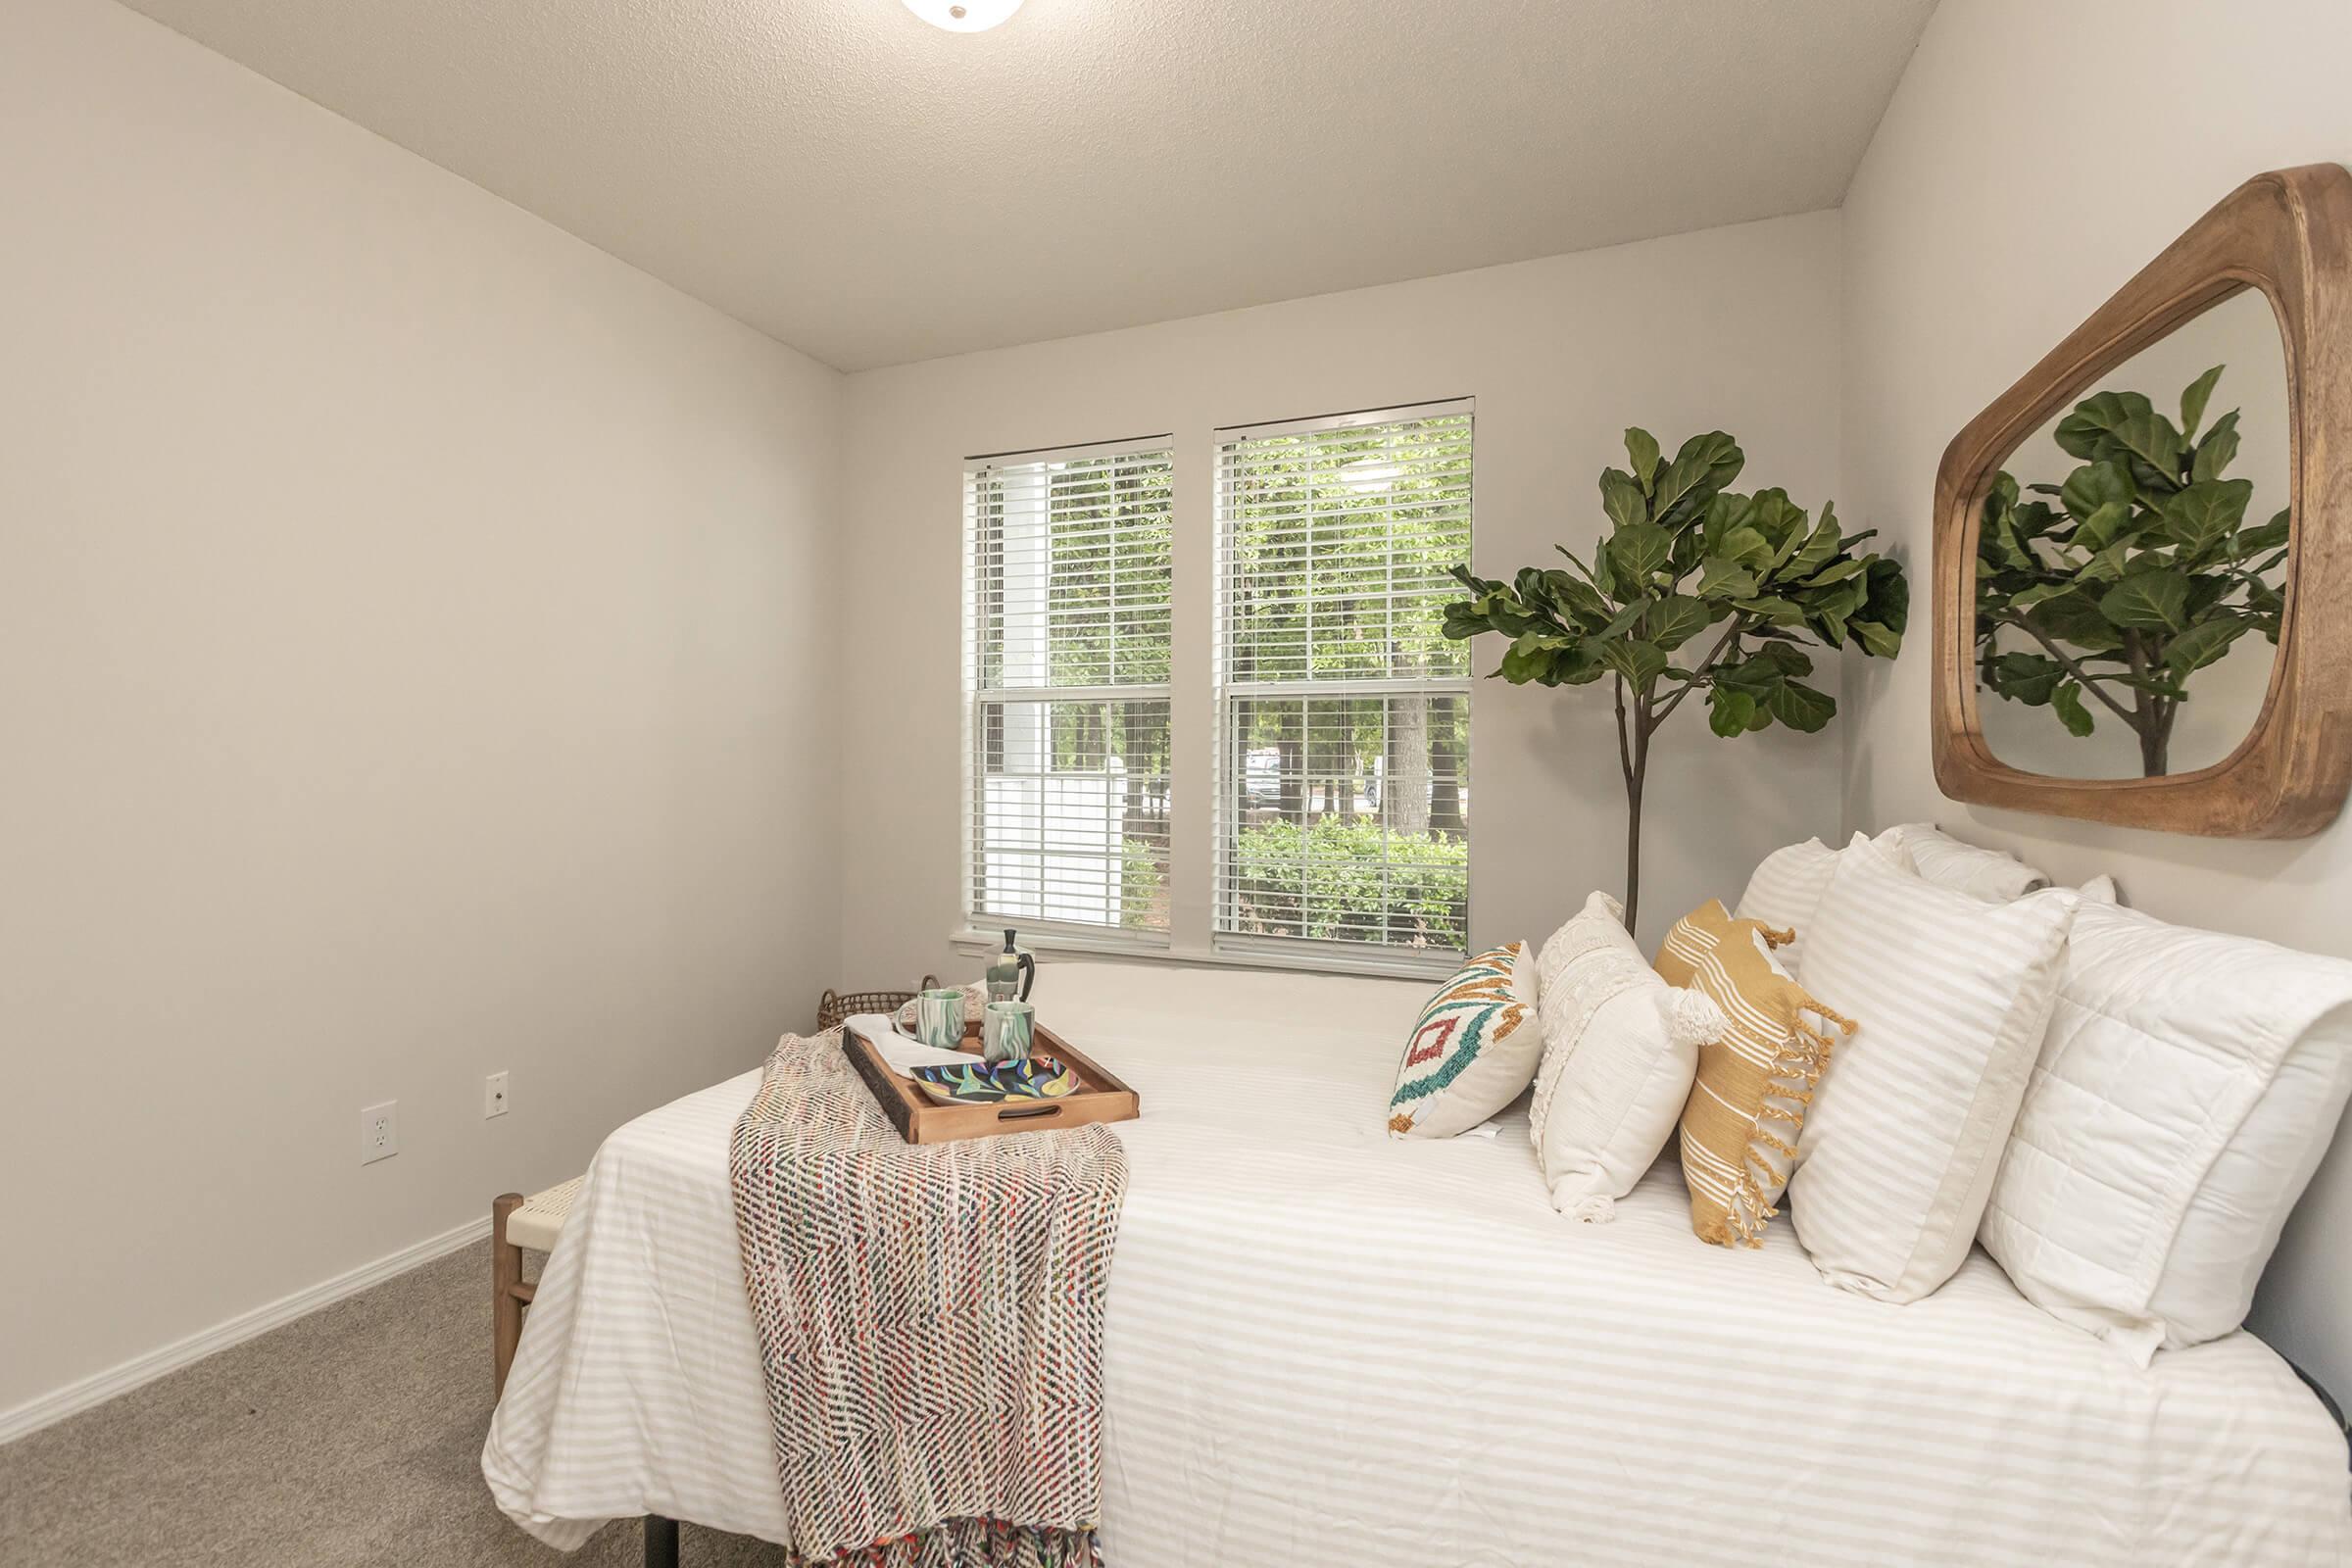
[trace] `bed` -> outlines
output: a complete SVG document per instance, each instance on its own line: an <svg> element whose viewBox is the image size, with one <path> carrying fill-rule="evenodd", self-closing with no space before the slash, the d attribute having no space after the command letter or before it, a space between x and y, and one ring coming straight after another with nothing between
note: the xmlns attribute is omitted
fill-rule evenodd
<svg viewBox="0 0 2352 1568"><path fill-rule="evenodd" d="M2284 1361L2248 1334L2160 1355L2148 1371L2027 1302L1982 1250L1928 1300L1889 1306L1825 1285L1782 1224L1755 1252L1696 1242L1678 1168L1664 1160L1604 1226L1568 1222L1547 1205L1520 1108L1490 1136L1397 1143L1382 1131L1397 1046L1428 988L1420 983L1069 963L1045 977L1040 1013L1111 1064L1141 1092L1146 1115L1118 1128L1132 1164L1105 1330L1105 1559L1116 1568L1221 1568L1254 1562L1360 1565L1711 1562L2182 1564L2352 1563L2343 1439ZM509 1517L554 1546L574 1547L610 1518L655 1513L773 1541L785 1534L757 1348L744 1294L727 1175L728 1131L759 1081L753 1071L690 1096L618 1129L601 1150L543 1280L482 1455L485 1478Z"/></svg>

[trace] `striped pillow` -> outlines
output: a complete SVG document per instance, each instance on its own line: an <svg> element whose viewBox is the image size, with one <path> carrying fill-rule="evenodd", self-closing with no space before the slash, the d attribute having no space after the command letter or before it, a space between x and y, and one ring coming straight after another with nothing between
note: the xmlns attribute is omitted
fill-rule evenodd
<svg viewBox="0 0 2352 1568"><path fill-rule="evenodd" d="M1755 1247L1785 1186L1812 1092L1830 1058L1832 1026L1850 1033L1854 1025L1820 1005L1774 962L1769 951L1789 934L1728 915L1719 901L1710 901L1673 926L1655 964L1669 985L1699 991L1720 1008L1729 1025L1718 1039L1700 1047L1696 1079L1682 1115L1680 1146L1695 1234L1712 1244Z"/></svg>
<svg viewBox="0 0 2352 1568"><path fill-rule="evenodd" d="M1395 1138L1448 1138L1481 1124L1528 1089L1543 1052L1542 1033L1535 1014L1533 963L1521 963L1526 945L1513 943L1476 956L1441 986L1417 1019L1399 1063L1388 1127Z"/></svg>
<svg viewBox="0 0 2352 1568"><path fill-rule="evenodd" d="M1936 1291L1964 1261L1978 1230L2052 1010L2079 894L2056 888L1995 906L1905 871L1859 834L1840 859L1798 974L1806 989L1865 1017L1870 1025L1820 1089L1800 1140L1800 1160L1789 1193L1797 1236L1824 1276L1844 1287L1886 1301L1913 1301Z"/></svg>

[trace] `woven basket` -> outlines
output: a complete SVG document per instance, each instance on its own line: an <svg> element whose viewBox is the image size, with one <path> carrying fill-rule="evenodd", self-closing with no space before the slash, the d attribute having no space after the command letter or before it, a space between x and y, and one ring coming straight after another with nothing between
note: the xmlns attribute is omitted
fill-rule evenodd
<svg viewBox="0 0 2352 1568"><path fill-rule="evenodd" d="M913 991L876 991L839 993L828 987L820 999L817 1019L818 1033L837 1026L850 1017L866 1013L892 1013L918 995ZM921 983L921 989L936 989L939 985L937 977L926 974Z"/></svg>

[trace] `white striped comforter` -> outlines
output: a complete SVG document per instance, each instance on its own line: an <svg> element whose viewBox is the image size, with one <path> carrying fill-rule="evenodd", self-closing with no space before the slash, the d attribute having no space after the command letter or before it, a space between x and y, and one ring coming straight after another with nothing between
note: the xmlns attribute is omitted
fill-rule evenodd
<svg viewBox="0 0 2352 1568"><path fill-rule="evenodd" d="M1399 983L1062 964L1040 987L1041 1015L1106 1058L1142 1092L1146 1117L1119 1128L1132 1164L1106 1326L1105 1548L1113 1568L1700 1563L2352 1563L2344 1445L2283 1363L2248 1335L2159 1355L2149 1371L2025 1302L1982 1250L1926 1301L1892 1306L1837 1290L1818 1279L1783 1220L1760 1251L1715 1250L1691 1237L1678 1170L1664 1163L1603 1227L1567 1222L1548 1207L1519 1111L1491 1139L1392 1142L1381 1128L1396 1052L1427 987ZM500 1506L550 1544L575 1546L605 1519L655 1511L774 1541L785 1533L727 1187L727 1132L759 1079L751 1072L629 1123L604 1145L547 1271L482 1459Z"/></svg>

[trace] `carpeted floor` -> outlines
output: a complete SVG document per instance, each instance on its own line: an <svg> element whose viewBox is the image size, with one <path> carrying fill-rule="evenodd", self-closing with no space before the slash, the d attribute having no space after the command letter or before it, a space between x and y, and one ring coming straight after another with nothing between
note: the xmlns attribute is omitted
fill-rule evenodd
<svg viewBox="0 0 2352 1568"><path fill-rule="evenodd" d="M498 1514L479 1473L478 1457L491 1411L487 1241L483 1242L0 1449L0 1564L135 1568L228 1564L319 1568L376 1565L639 1564L642 1529L635 1521L616 1522L568 1559L540 1545ZM783 1563L780 1547L686 1528L680 1556L686 1568Z"/></svg>

